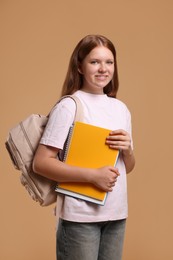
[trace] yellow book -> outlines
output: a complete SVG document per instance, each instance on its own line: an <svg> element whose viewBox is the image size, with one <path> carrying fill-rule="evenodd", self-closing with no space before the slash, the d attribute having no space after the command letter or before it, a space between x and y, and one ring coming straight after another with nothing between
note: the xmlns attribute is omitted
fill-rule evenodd
<svg viewBox="0 0 173 260"><path fill-rule="evenodd" d="M115 166L118 156L119 152L118 150L110 149L108 145L105 144L106 138L109 134L111 130L103 128L80 122L75 122L68 140L66 152L64 160L69 165L82 167L89 168L98 168L109 165ZM66 195L81 199L102 205L104 205L107 194L108 193L89 183L64 182L57 184L56 191Z"/></svg>

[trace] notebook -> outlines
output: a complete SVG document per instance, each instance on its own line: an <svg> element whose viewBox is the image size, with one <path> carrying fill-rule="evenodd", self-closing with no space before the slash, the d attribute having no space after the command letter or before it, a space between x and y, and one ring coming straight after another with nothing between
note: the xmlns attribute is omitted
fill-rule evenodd
<svg viewBox="0 0 173 260"><path fill-rule="evenodd" d="M75 122L70 132L66 146L66 149L64 157L64 162L70 165L75 166L90 168L99 168L103 166L109 165L114 166L117 160L119 152L118 150L110 149L108 145L105 144L106 137L108 136L111 130L88 124L81 122ZM55 190L60 193L95 203L100 205L104 205L108 193L98 188L94 185L87 183L65 182L67 183L58 183Z"/></svg>

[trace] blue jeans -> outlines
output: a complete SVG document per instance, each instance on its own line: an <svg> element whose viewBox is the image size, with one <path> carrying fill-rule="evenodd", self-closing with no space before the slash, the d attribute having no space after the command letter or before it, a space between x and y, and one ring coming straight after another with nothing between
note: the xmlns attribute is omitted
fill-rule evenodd
<svg viewBox="0 0 173 260"><path fill-rule="evenodd" d="M56 247L57 253L57 260L122 260L122 253L124 237L126 220L123 220L112 221L93 223L80 223L72 222L64 220L60 220L59 227L57 233Z"/></svg>

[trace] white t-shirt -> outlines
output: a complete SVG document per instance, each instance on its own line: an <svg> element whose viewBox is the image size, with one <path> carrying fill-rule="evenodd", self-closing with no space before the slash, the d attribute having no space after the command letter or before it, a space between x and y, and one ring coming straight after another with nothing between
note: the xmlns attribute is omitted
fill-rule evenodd
<svg viewBox="0 0 173 260"><path fill-rule="evenodd" d="M121 154L121 152L116 165L119 170L120 174L114 187L112 192L109 192L104 206L97 205L93 203L87 202L67 196L63 196L63 204L61 205L57 202L57 209L62 219L78 222L94 222L114 220L127 218L128 213L127 196L126 171ZM123 129L131 135L131 116L129 111L124 103L117 99L109 97L106 95L99 95L87 93L79 90L73 94L79 98L83 106L84 117L83 122L112 130ZM62 149L70 127L73 121L76 107L74 102L71 98L66 98L56 105L50 115L48 123L41 139L40 143Z"/></svg>

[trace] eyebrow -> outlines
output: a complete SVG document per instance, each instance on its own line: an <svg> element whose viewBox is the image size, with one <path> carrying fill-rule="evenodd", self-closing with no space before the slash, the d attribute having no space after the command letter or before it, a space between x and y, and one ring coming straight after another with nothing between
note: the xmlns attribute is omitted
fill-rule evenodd
<svg viewBox="0 0 173 260"><path fill-rule="evenodd" d="M94 60L99 61L103 59L101 58L102 59L98 58L91 58L88 60ZM104 60L114 61L114 58L107 58Z"/></svg>

